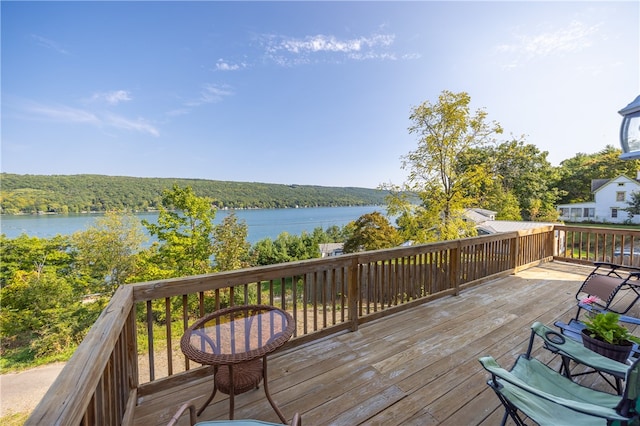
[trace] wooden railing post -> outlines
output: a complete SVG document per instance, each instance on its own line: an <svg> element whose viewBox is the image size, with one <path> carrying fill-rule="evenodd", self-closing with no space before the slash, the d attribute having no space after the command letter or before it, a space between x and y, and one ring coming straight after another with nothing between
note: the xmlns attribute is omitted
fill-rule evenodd
<svg viewBox="0 0 640 426"><path fill-rule="evenodd" d="M454 290L454 295L458 297L460 290L460 285L461 279L460 275L461 267L460 269L462 252L461 245L462 245L460 240L457 240L457 244L456 247L450 250L450 280L453 284Z"/></svg>
<svg viewBox="0 0 640 426"><path fill-rule="evenodd" d="M353 256L351 263L348 270L348 312L351 331L358 331L358 303L360 290L359 287L359 275L358 271L359 262L357 256Z"/></svg>
<svg viewBox="0 0 640 426"><path fill-rule="evenodd" d="M514 242L512 246L510 255L511 257L511 268L515 271L519 265L518 262L518 257L520 250L520 237L519 233L515 232Z"/></svg>

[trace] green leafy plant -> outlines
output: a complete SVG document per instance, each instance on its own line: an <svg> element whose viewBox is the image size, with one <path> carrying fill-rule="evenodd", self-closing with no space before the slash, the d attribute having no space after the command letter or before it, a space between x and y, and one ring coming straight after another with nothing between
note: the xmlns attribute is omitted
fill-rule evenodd
<svg viewBox="0 0 640 426"><path fill-rule="evenodd" d="M619 323L620 315L612 312L607 312L605 313L599 313L584 321L586 328L590 337L602 340L611 344L617 345L622 343L628 341L640 344L640 338L633 336L628 329Z"/></svg>

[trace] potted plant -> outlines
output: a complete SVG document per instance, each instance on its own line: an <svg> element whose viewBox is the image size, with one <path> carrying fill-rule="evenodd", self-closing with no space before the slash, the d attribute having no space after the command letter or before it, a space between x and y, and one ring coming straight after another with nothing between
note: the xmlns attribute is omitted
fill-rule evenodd
<svg viewBox="0 0 640 426"><path fill-rule="evenodd" d="M619 323L620 315L612 312L601 312L589 317L584 322L586 327L582 332L583 343L585 347L612 359L621 362L626 362L632 348L633 343L640 344L640 339L632 335L627 328Z"/></svg>

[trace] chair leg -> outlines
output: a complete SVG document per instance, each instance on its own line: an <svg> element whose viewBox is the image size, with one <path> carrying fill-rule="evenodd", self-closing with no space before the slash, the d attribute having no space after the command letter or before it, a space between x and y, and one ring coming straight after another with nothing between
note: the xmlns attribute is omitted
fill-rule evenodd
<svg viewBox="0 0 640 426"><path fill-rule="evenodd" d="M569 358L565 356L561 356L561 366L558 372L562 374L566 377L571 380L573 380L570 369L570 358Z"/></svg>
<svg viewBox="0 0 640 426"><path fill-rule="evenodd" d="M518 414L517 409L507 400L495 389L493 389L505 409L505 412L502 419L501 426L505 426L507 421L510 416L517 426L527 426Z"/></svg>

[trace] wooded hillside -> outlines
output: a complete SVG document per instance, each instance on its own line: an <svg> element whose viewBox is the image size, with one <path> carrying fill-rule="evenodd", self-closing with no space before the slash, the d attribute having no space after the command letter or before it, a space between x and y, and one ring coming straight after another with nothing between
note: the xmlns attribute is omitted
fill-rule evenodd
<svg viewBox="0 0 640 426"><path fill-rule="evenodd" d="M251 182L238 182L197 179L162 178L147 178L95 175L24 175L1 173L0 210L5 214L32 213L73 213L115 210L140 211L154 210L159 207L163 189L171 189L175 183L182 187L190 186L199 197L210 197L217 208L277 208L292 207L368 205L384 204L385 191L367 188L272 184Z"/></svg>

